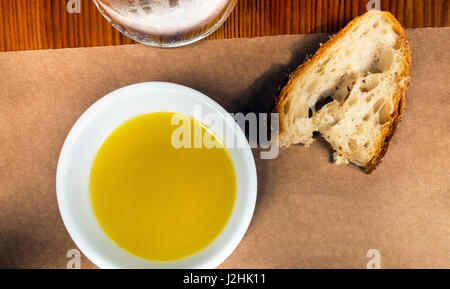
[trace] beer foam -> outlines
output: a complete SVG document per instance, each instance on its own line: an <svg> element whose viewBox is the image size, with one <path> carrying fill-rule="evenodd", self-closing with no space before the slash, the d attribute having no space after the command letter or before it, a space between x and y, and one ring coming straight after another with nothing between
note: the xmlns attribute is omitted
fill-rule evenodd
<svg viewBox="0 0 450 289"><path fill-rule="evenodd" d="M225 8L229 1L225 0L146 0L142 1L114 0L110 0L108 5L100 1L100 5L113 20L126 27L146 33L167 34L174 34L191 30L201 26L210 20Z"/></svg>

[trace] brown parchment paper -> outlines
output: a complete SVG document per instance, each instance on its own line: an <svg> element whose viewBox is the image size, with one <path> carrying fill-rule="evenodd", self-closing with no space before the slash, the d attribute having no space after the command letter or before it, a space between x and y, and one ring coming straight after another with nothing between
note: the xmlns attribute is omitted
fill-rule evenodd
<svg viewBox="0 0 450 289"><path fill-rule="evenodd" d="M450 267L450 225L449 158L450 28L411 30L407 32L412 44L412 81L407 94L405 115L381 165L370 177L352 165L336 166L330 162L330 149L324 142L319 140L310 147L296 146L281 150L279 157L273 160L260 160L258 151L254 150L258 174L258 198L253 220L245 237L233 254L222 264L220 268L365 268L368 261L367 252L372 248L380 251L382 268ZM55 176L58 156L64 140L74 122L91 104L112 90L134 83L148 81L169 81L189 86L210 96L231 112L268 111L279 86L284 84L288 75L329 36L320 34L232 40L206 41L185 48L164 50L139 45L6 53L0 54L0 268L66 268L68 250L76 248L65 229L58 210L55 189ZM95 268L86 257L82 256L82 268Z"/></svg>

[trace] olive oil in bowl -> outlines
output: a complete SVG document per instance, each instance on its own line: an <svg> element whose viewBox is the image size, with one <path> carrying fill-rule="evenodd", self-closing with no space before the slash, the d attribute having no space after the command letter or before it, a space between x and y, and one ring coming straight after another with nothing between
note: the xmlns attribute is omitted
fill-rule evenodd
<svg viewBox="0 0 450 289"><path fill-rule="evenodd" d="M117 245L135 256L154 261L170 261L182 259L201 251L214 241L225 227L232 212L236 196L236 176L232 161L224 145L213 148L175 148L171 142L173 131L178 128L170 123L175 113L167 112L159 112L138 116L126 122L114 130L105 140L98 151L90 170L90 196L94 213L102 229ZM217 142L221 143L204 124L186 116L191 125L192 131L196 129Z"/></svg>

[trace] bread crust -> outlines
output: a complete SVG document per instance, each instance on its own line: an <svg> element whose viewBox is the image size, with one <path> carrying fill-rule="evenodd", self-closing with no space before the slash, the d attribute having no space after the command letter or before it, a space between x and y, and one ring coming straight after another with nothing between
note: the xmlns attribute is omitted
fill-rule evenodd
<svg viewBox="0 0 450 289"><path fill-rule="evenodd" d="M400 122L405 106L406 92L410 81L409 78L410 72L411 54L409 42L402 26L392 14L388 12L384 12L383 15L386 21L391 23L395 32L399 33L402 42L401 46L403 50L403 67L401 75L398 76L399 86L397 91L394 97L398 100L394 102L396 105L390 119L389 128L383 138L378 147L378 150L374 157L364 166L364 169L369 175L375 170L382 160L386 153L390 142ZM403 79L407 79L401 83L400 83Z"/></svg>
<svg viewBox="0 0 450 289"><path fill-rule="evenodd" d="M405 103L406 92L409 81L411 55L409 41L406 36L404 29L394 16L388 12L384 11L380 14L386 22L390 23L393 29L400 37L400 45L403 57L402 62L402 71L397 77L399 84L398 88L394 96L394 111L391 115L388 126L384 129L382 138L377 147L376 152L370 161L361 167L369 174L379 165L386 152L390 142L397 128L403 114ZM323 57L326 52L358 23L364 15L354 19L345 27L319 48L313 57L309 58L302 64L291 74L287 83L283 88L275 102L274 112L279 113L280 121L279 136L286 132L286 128L284 122L284 110L283 108L286 103L289 91L295 87L297 79L299 79L311 65L313 65ZM280 146L288 146L291 144L280 142Z"/></svg>

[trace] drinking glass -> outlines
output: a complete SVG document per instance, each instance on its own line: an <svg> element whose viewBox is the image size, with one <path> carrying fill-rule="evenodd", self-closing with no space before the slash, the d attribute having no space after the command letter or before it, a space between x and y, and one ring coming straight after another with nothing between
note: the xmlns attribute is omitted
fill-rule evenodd
<svg viewBox="0 0 450 289"><path fill-rule="evenodd" d="M186 45L199 40L207 36L216 30L225 20L231 12L236 4L237 0L94 0L96 5L103 15L114 27L127 36L137 41L148 45L160 47L174 47Z"/></svg>

